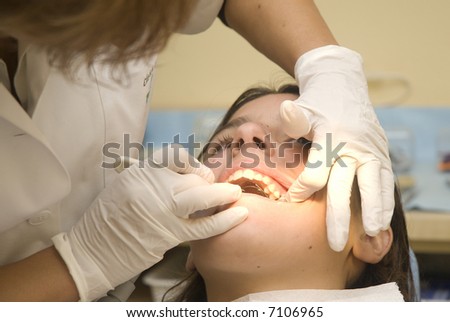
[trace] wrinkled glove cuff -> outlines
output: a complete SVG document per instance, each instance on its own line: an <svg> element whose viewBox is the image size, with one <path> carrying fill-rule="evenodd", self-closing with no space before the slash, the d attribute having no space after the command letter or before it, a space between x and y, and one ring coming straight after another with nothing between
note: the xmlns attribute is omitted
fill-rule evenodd
<svg viewBox="0 0 450 322"><path fill-rule="evenodd" d="M80 297L80 301L91 301L104 296L107 292L113 288L102 272L98 268L87 256L82 258L83 262L83 266L81 266L73 252L67 233L60 233L52 238L52 241L56 249L64 261L76 285Z"/></svg>
<svg viewBox="0 0 450 322"><path fill-rule="evenodd" d="M335 45L326 45L328 46L319 47L309 51L299 57L295 65L295 78L299 83L302 77L302 76L321 73L324 72L331 72L342 71L347 72L351 70L355 70L355 66L361 73L363 66L363 60L360 54L354 51L344 47Z"/></svg>

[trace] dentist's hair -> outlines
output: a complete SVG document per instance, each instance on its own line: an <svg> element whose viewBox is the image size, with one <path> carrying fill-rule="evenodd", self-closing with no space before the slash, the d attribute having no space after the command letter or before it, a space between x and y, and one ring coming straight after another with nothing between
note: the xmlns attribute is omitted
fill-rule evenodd
<svg viewBox="0 0 450 322"><path fill-rule="evenodd" d="M152 55L159 52L163 49L171 35L178 30L186 23L198 0L45 0L1 0L0 5L0 33L5 33L10 36L35 44L45 49L49 54L53 65L67 69L80 54L89 65L99 58L103 61L115 65L121 65L130 60Z"/></svg>
<svg viewBox="0 0 450 322"><path fill-rule="evenodd" d="M407 301L414 301L416 298L412 273L410 263L410 249L404 213L398 188L396 187L394 191L395 206L391 223L391 227L393 231L393 242L389 251L378 264L367 264L360 276L346 286L347 289L362 288L392 282L396 282L406 302ZM222 120L214 132L209 141L229 122L231 118L244 104L261 97L272 94L290 94L299 95L299 89L297 85L285 85L278 88L264 87L251 88L240 95L227 112ZM193 272L188 278L177 286L170 290L168 294L177 291L182 284L182 291L175 298L176 301L207 301L207 298L204 280L198 272ZM352 189L351 202L351 208L352 216L361 216L361 201L356 178ZM206 151L207 145L200 155L204 160L208 158Z"/></svg>

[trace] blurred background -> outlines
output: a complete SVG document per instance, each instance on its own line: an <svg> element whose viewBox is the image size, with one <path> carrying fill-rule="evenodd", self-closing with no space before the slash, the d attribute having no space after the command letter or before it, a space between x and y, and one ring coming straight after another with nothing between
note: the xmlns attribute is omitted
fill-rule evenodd
<svg viewBox="0 0 450 322"><path fill-rule="evenodd" d="M317 5L339 43L360 53L364 59L370 97L390 142L390 150L395 172L402 190L412 248L418 259L422 300L450 301L450 172L446 171L446 158L450 157L450 61L450 0L379 0L375 1L347 0L315 0ZM189 134L196 133L196 141L205 141L226 109L240 93L252 85L289 82L293 80L285 72L254 49L243 39L217 19L212 28L199 35L175 35L159 57L153 87L152 108L145 140L156 146L165 142L171 142L178 133L181 143L187 143ZM182 270L186 249L182 247L169 253L166 260L141 276L142 289L135 292L135 298L158 300L166 287L176 280Z"/></svg>

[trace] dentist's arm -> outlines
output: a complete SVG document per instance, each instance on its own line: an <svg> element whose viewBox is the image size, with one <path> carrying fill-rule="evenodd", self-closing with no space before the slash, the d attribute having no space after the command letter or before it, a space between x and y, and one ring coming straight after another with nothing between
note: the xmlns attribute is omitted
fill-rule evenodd
<svg viewBox="0 0 450 322"><path fill-rule="evenodd" d="M19 301L23 302L38 301L75 301L79 300L79 295L75 284L64 261L54 247L49 247L23 260L0 267L0 301Z"/></svg>
<svg viewBox="0 0 450 322"><path fill-rule="evenodd" d="M301 97L294 102L287 102L281 106L280 112L286 134L294 138L306 137L314 142L308 159L309 165L289 190L286 199L293 202L301 202L328 183L327 228L329 244L336 251L342 250L347 242L350 217L349 199L354 175L357 175L362 200L363 222L366 233L372 236L389 227L394 207L393 191L394 181L385 134L378 121L368 96L367 84L363 69L362 59L357 53L339 46L325 23L312 0L285 0L281 1L261 0L227 0L225 6L225 17L229 25L250 42L253 46L296 78L299 84Z"/></svg>
<svg viewBox="0 0 450 322"><path fill-rule="evenodd" d="M161 260L165 252L183 242L207 238L224 232L246 219L247 209L240 207L234 207L213 215L192 219L188 218L190 214L234 202L240 198L241 190L238 186L221 183L211 183L213 173L195 160L188 160L187 154L180 150L178 155L171 154L164 167L151 160L135 165L121 173L116 181L102 192L85 213L79 222L67 233L61 233L53 238L54 246L38 253L24 260L0 268L0 299L8 301L23 301L94 300L104 295L110 290L137 275Z"/></svg>
<svg viewBox="0 0 450 322"><path fill-rule="evenodd" d="M225 18L228 25L248 41L255 48L281 67L292 76L294 76L294 66L299 57L306 52L314 48L337 43L315 5L313 0L284 0L280 1L274 0L225 0Z"/></svg>

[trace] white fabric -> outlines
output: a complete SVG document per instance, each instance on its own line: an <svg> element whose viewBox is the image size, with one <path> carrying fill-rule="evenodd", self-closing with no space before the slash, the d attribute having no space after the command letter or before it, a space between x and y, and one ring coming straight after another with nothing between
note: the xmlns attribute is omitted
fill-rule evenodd
<svg viewBox="0 0 450 322"><path fill-rule="evenodd" d="M365 288L356 289L334 290L284 290L256 293L250 294L235 300L235 302L404 302L403 295L402 295L396 283L387 283L379 285Z"/></svg>
<svg viewBox="0 0 450 322"><path fill-rule="evenodd" d="M313 142L308 158L308 164L298 179L291 187L286 197L287 201L298 202L306 199L314 192L327 184L327 230L329 243L332 249L339 251L343 249L348 238L350 218L350 206L349 202L354 176L357 175L359 188L361 193L363 225L367 235L374 236L389 227L394 207L394 179L390 161L387 140L368 97L367 84L360 55L344 47L330 45L314 49L301 56L295 65L295 75L300 87L300 97L294 101L286 101L282 104L280 112L286 134L292 137L305 137Z"/></svg>
<svg viewBox="0 0 450 322"><path fill-rule="evenodd" d="M69 267L80 294L81 300L92 300L103 295L114 286L124 282L161 260L165 252L183 242L210 237L224 232L244 220L248 210L241 207L234 207L211 216L193 219L186 219L189 214L227 204L236 201L242 193L240 187L225 183L211 183L193 172L199 173L211 171L201 164L202 170L198 171L196 167L170 169L158 166L153 162L145 161L122 172L114 184L106 188L87 211L80 222L75 225L68 234L63 233L53 238L54 244ZM167 162L172 165L178 164L185 165L190 157L186 151L169 155L170 161L177 157L176 162ZM174 171L188 173L181 174Z"/></svg>
<svg viewBox="0 0 450 322"><path fill-rule="evenodd" d="M211 26L218 14L223 4L224 0L199 0L188 22L179 32L183 34L195 34L204 31Z"/></svg>
<svg viewBox="0 0 450 322"><path fill-rule="evenodd" d="M1 179L0 192L1 215L0 232L6 231L21 222L29 218L33 212L41 210L46 206L57 201L66 195L70 189L70 182L67 172L57 157L53 154L48 142L43 135L35 126L23 110L2 84L0 84L0 98L1 102L0 113L0 175ZM39 168L33 166L39 166L40 162L43 166Z"/></svg>
<svg viewBox="0 0 450 322"><path fill-rule="evenodd" d="M70 229L80 218L99 193L118 177L114 170L101 168L102 162L109 161L101 151L106 143L117 143L121 146L114 151L117 155L123 155L124 134L129 135L129 142L136 143L142 142L146 124L156 57L146 60L130 62L127 67L128 77L116 74L106 66L96 63L89 69L82 64L73 78L50 66L46 55L38 49L19 41L19 62L14 80L10 80L5 63L0 60L0 205L0 265L20 260L52 244L51 238L56 235L54 241L75 279L83 300L102 295L132 270L126 261L127 253L122 251L122 267L107 264L108 258L103 258L103 271L113 268L126 272L110 282L88 256L81 261L82 252L94 254L101 262L102 250L85 249L74 247L68 241L72 235L56 234ZM210 26L217 15L223 1L201 0L184 32L193 33L202 31ZM233 218L224 218L221 225L219 216L209 228L202 231L194 231L176 234L182 240L228 228ZM152 241L157 249L155 257L159 257L165 248L158 239L163 237L160 231ZM121 230L116 224L117 234L124 244L135 237ZM19 102L9 93L11 83L14 83ZM155 259L147 259L139 268L144 269ZM76 230L81 236L81 232L82 221ZM109 246L115 249L123 246L114 244ZM178 242L174 237L167 245ZM215 195L215 199L219 205L220 195ZM130 154L135 157L137 150L133 149ZM193 200L185 200L186 204L192 204ZM92 236L92 231L82 233ZM140 228L135 225L129 231ZM77 240L79 246L84 243Z"/></svg>
<svg viewBox="0 0 450 322"><path fill-rule="evenodd" d="M14 80L9 79L5 63L0 59L0 81L3 85L0 95L0 171L1 182L0 191L0 244L12 246L0 248L0 264L18 260L50 244L50 237L59 231L69 229L79 218L98 193L117 176L113 170L104 170L99 167L102 161L101 148L107 142L123 142L123 133L129 133L131 142L141 142L144 134L148 110L148 104L156 58L132 63L128 66L130 74L127 79L121 78L126 85L118 91L121 84L115 84L108 68L97 64L91 70L81 69L73 80L67 78L64 74L49 66L46 55L36 48L19 42L19 65ZM224 0L200 0L185 31L189 33L201 32L211 26ZM46 213L46 220L39 225L31 226L26 220L41 215L42 211ZM14 81L20 104L9 94L10 85ZM23 108L28 112L29 118L24 117ZM20 122L15 115L22 115ZM6 109L12 112L6 117Z"/></svg>
<svg viewBox="0 0 450 322"><path fill-rule="evenodd" d="M121 146L116 152L123 155L123 135L128 133L130 142L142 142L149 108L148 103L156 58L129 63L129 77L120 77L121 84L112 80L111 70L97 63L89 70L82 65L72 79L49 65L45 53L32 46L27 46L19 42L19 63L14 81L20 105L4 87L0 85L0 175L1 179L0 192L0 264L16 261L52 244L51 237L72 227L80 218L98 194L118 176L113 169L102 169L102 161L111 161L102 155L102 146L109 142L118 142ZM132 149L131 155L136 155L136 149Z"/></svg>

